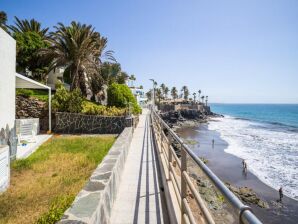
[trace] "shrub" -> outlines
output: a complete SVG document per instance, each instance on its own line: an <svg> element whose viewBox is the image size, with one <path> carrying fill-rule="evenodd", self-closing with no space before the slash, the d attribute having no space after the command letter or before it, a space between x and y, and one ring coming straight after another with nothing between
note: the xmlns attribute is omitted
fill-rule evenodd
<svg viewBox="0 0 298 224"><path fill-rule="evenodd" d="M64 86L60 86L60 88L58 88L52 100L52 107L54 111L78 113L82 111L83 98L81 93L79 89L76 89L71 92L67 91Z"/></svg>
<svg viewBox="0 0 298 224"><path fill-rule="evenodd" d="M32 95L33 95L33 91L29 89L17 89L16 91L16 95L22 96L28 98Z"/></svg>
<svg viewBox="0 0 298 224"><path fill-rule="evenodd" d="M77 88L71 92L70 92L68 104L68 111L74 113L78 113L82 111L83 107L83 97L81 93L80 89Z"/></svg>
<svg viewBox="0 0 298 224"><path fill-rule="evenodd" d="M112 116L122 116L126 114L126 109L124 108L119 108L112 106L114 107L108 107L101 105L96 104L88 101L85 101L83 104L83 108L82 113L90 115L95 115Z"/></svg>
<svg viewBox="0 0 298 224"><path fill-rule="evenodd" d="M130 102L132 105L132 113L136 114L140 114L141 113L141 109L137 103L136 99L127 85L123 84L120 84L114 83L110 85L108 89L108 106L114 106L122 108L127 108Z"/></svg>

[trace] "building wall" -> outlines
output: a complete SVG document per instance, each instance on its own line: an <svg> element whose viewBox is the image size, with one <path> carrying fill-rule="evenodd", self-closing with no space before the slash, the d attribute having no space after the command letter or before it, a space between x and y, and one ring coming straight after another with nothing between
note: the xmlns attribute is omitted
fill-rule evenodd
<svg viewBox="0 0 298 224"><path fill-rule="evenodd" d="M0 137L0 144L5 144L3 137L3 132L9 128L10 129L14 128L15 114L15 76L16 70L15 72L16 60L16 45L15 40L2 29L0 27L0 128L1 132ZM1 138L2 135L2 140Z"/></svg>
<svg viewBox="0 0 298 224"><path fill-rule="evenodd" d="M0 192L4 192L9 185L10 173L10 159L11 151L16 152L15 135L15 129L14 125L15 121L15 82L16 50L16 44L14 39L8 35L5 31L0 28ZM3 145L10 145L10 147L6 146L3 147Z"/></svg>

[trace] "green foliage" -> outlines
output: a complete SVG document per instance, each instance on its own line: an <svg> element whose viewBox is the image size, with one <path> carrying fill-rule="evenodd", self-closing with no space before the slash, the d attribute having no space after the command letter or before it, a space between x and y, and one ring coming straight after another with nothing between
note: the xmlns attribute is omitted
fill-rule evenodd
<svg viewBox="0 0 298 224"><path fill-rule="evenodd" d="M30 97L35 98L41 101L48 102L48 90L29 89L16 89L16 95L22 96L28 98Z"/></svg>
<svg viewBox="0 0 298 224"><path fill-rule="evenodd" d="M49 211L44 214L38 219L37 224L53 224L60 220L61 219L63 215L65 210L70 207L70 206L74 200L75 197L72 195L62 195L57 197L56 197L51 204Z"/></svg>
<svg viewBox="0 0 298 224"><path fill-rule="evenodd" d="M23 71L27 69L35 73L44 73L46 68L45 69L46 64L41 61L39 56L38 54L39 50L43 48L47 48L48 46L44 40L44 38L37 33L32 31L28 31L23 33L22 32L18 32L14 34L14 38L16 39L17 47L17 58L18 70Z"/></svg>
<svg viewBox="0 0 298 224"><path fill-rule="evenodd" d="M126 114L126 109L124 108L119 108L112 106L113 107L108 107L101 105L96 104L92 102L86 101L83 104L83 108L82 113L90 115L95 115L112 116L122 116Z"/></svg>
<svg viewBox="0 0 298 224"><path fill-rule="evenodd" d="M82 111L83 99L82 95L79 89L76 89L71 92L67 91L64 86L59 86L61 87L56 90L56 93L53 98L52 101L52 107L54 111L78 113Z"/></svg>
<svg viewBox="0 0 298 224"><path fill-rule="evenodd" d="M28 98L33 95L33 91L29 89L16 89L16 95L22 96Z"/></svg>
<svg viewBox="0 0 298 224"><path fill-rule="evenodd" d="M141 109L137 103L136 99L132 93L130 89L127 85L123 84L118 84L114 83L110 85L108 89L108 106L114 106L122 108L127 108L130 102L132 105L132 113L135 114L139 114L141 113Z"/></svg>
<svg viewBox="0 0 298 224"><path fill-rule="evenodd" d="M76 89L71 92L70 92L69 96L68 107L68 111L72 113L77 113L82 111L83 98L81 93L80 89L76 88Z"/></svg>

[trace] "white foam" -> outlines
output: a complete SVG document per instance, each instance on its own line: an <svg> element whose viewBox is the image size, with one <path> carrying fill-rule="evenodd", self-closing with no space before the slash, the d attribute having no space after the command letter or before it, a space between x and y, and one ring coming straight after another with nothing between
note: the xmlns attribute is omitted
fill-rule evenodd
<svg viewBox="0 0 298 224"><path fill-rule="evenodd" d="M211 121L208 126L209 129L218 131L223 139L228 142L229 146L225 151L238 157L246 160L249 170L253 173L262 181L273 188L277 189L281 186L283 186L284 194L294 199L298 200L298 133L288 131L279 129L270 129L264 124L245 120L241 120L227 116L223 118L217 118L216 121Z"/></svg>

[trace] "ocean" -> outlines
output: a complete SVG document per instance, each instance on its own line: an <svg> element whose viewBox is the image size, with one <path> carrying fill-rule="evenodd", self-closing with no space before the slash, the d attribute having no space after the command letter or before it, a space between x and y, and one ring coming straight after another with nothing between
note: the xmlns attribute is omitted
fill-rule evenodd
<svg viewBox="0 0 298 224"><path fill-rule="evenodd" d="M211 104L211 110L216 113L224 115L224 118L217 118L209 123L208 129L216 131L220 133L220 137L229 144L225 151L247 161L249 170L257 176L263 182L273 188L277 189L282 185L284 194L298 201L298 105L280 105L258 104Z"/></svg>

